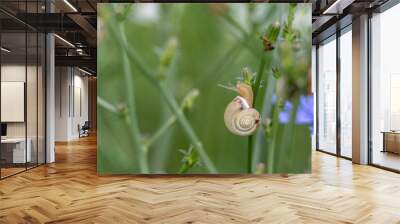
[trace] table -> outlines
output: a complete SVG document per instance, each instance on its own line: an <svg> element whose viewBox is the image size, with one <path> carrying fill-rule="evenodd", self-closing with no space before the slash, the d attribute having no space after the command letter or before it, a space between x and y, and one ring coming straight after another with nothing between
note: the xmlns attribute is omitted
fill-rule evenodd
<svg viewBox="0 0 400 224"><path fill-rule="evenodd" d="M29 162L31 162L31 148L32 142L30 138L24 139L26 138L4 138L6 139L1 139L2 151L2 157L6 159L7 162L17 164ZM28 143L26 149L27 149L25 152L25 146L26 142ZM11 146L12 148L9 147Z"/></svg>
<svg viewBox="0 0 400 224"><path fill-rule="evenodd" d="M383 135L383 148L382 152L390 152L398 154L400 154L400 131L384 131L380 133L384 134Z"/></svg>

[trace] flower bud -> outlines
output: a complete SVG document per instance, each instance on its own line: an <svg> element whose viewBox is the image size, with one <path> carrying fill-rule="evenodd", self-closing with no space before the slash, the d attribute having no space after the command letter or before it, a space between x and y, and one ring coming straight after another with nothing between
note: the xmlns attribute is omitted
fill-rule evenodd
<svg viewBox="0 0 400 224"><path fill-rule="evenodd" d="M172 60L175 55L178 43L177 38L173 37L169 39L166 44L163 52L160 59L160 65L164 67L168 67L170 65Z"/></svg>
<svg viewBox="0 0 400 224"><path fill-rule="evenodd" d="M186 95L182 101L181 108L184 110L189 110L193 107L194 103L194 102L199 95L200 95L200 91L197 89L193 89Z"/></svg>
<svg viewBox="0 0 400 224"><path fill-rule="evenodd" d="M281 27L279 22L274 22L276 23L272 24L269 26L265 35L261 37L262 41L263 41L264 51L270 51L276 48L274 46L278 38L280 31Z"/></svg>
<svg viewBox="0 0 400 224"><path fill-rule="evenodd" d="M160 56L160 62L158 76L159 79L163 79L165 78L165 74L168 68L171 64L174 57L175 56L178 43L178 42L177 38L173 37L169 39L166 44L163 51Z"/></svg>
<svg viewBox="0 0 400 224"><path fill-rule="evenodd" d="M245 68L244 67L242 71L243 81L244 83L250 86L252 86L253 78L253 74L251 70L249 69L251 68L246 67Z"/></svg>

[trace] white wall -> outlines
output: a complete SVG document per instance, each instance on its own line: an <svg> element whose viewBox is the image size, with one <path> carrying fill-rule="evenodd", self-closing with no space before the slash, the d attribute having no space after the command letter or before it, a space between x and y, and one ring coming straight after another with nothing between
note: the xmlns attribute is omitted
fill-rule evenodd
<svg viewBox="0 0 400 224"><path fill-rule="evenodd" d="M73 95L74 103L74 108L72 108L72 112L73 116L72 123L71 135L75 137L78 137L79 133L77 128L78 124L83 125L85 121L88 121L88 77L86 76L82 76L83 73L78 72L80 73L76 76L76 71L75 69L74 82L73 81L74 89Z"/></svg>
<svg viewBox="0 0 400 224"><path fill-rule="evenodd" d="M18 81L25 82L26 69L25 65L11 64L7 65L2 65L1 68L1 80L4 81ZM7 137L25 137L25 122L10 122L8 123L7 124ZM1 108L3 110L7 108Z"/></svg>
<svg viewBox="0 0 400 224"><path fill-rule="evenodd" d="M24 101L20 113L26 113L26 119L21 122L5 122L7 125L7 137L12 138L24 138L25 134L29 140L32 153L32 161L35 162L37 157L40 163L44 163L45 138L44 140L45 131L44 128L45 124L44 115L44 91L44 75L40 66L38 67L29 65L25 67L25 64L5 64L1 66L1 82L24 82L26 85L26 107ZM3 112L8 110L12 110L12 108L2 107ZM7 95L2 95L2 98L7 98ZM17 113L14 111L7 111L13 113Z"/></svg>
<svg viewBox="0 0 400 224"><path fill-rule="evenodd" d="M56 80L55 87L56 85L55 96L55 141L67 141L79 138L78 125L83 125L88 119L88 78L81 72L78 69L70 67L56 67Z"/></svg>
<svg viewBox="0 0 400 224"><path fill-rule="evenodd" d="M55 141L68 141L68 130L69 126L68 123L69 111L68 112L69 105L68 101L69 99L68 93L70 91L68 90L70 83L69 68L65 67L56 67L55 70Z"/></svg>
<svg viewBox="0 0 400 224"><path fill-rule="evenodd" d="M25 82L25 77L26 73L25 68L26 70L25 64L23 65L9 64L7 65L2 65L1 68L1 75L2 81L20 81Z"/></svg>
<svg viewBox="0 0 400 224"><path fill-rule="evenodd" d="M14 82L14 81L27 83L25 79L28 74L29 84L32 84L29 76L33 75L36 76L36 67L14 64L7 64L1 66L1 82ZM25 137L25 130L26 122L7 122L7 137ZM31 98L36 98L36 88L34 89L29 88L27 95L28 96L27 103L31 103L33 101ZM28 113L27 116L29 124L28 123L28 128L33 127L34 124L31 124L32 120L36 124L36 114ZM36 101L34 105L29 105L36 108ZM6 110L6 108L1 108L2 110ZM36 85L36 80L33 84L35 85ZM36 125L35 125L34 129L36 129ZM28 135L29 138L29 132ZM26 73L27 70L27 75ZM27 111L30 112L32 111Z"/></svg>

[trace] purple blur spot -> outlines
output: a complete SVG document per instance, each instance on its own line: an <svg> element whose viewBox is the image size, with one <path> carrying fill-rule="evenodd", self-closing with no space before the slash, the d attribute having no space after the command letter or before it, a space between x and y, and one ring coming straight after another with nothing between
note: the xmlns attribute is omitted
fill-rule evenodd
<svg viewBox="0 0 400 224"><path fill-rule="evenodd" d="M313 133L314 108L314 99L313 95L307 95L305 96L301 96L299 106L297 110L296 117L296 122L294 123L301 125L309 125L310 127L311 132ZM293 105L290 101L285 102L285 103L283 111L279 114L279 118L280 122L285 124L289 122L290 120L291 111L293 107Z"/></svg>

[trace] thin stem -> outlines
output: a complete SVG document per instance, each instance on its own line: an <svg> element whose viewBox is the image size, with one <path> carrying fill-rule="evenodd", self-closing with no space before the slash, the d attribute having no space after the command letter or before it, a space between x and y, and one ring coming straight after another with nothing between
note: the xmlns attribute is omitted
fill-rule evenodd
<svg viewBox="0 0 400 224"><path fill-rule="evenodd" d="M150 161L151 165L155 172L161 173L165 173L167 164L169 159L169 155L172 149L171 144L175 131L174 124L171 124L168 129L166 129L164 133L159 133L160 135L157 139L153 139L155 142L148 146L149 150L156 149L156 153L152 157ZM179 58L180 54L176 53L176 48L174 53L172 55L172 45L174 40L170 37L165 45L163 53L159 57L159 72L162 67L166 66L165 61L165 55L168 50L172 58L169 65L163 70L167 72L161 75L164 77L164 82L166 82L171 89L176 85L175 76L177 62L179 62ZM168 107L164 100L160 100L160 126L164 126L170 117L174 116ZM167 36L166 30L162 31L161 30L162 36ZM169 48L169 50L166 49ZM164 59L161 58L164 57Z"/></svg>
<svg viewBox="0 0 400 224"><path fill-rule="evenodd" d="M242 41L237 41L242 43L257 59L259 56L256 52L258 52L255 47L250 45L250 41L247 41L248 38L252 36L237 22L237 21L228 14L224 14L222 17L224 18L226 22L227 22L239 32L242 36L242 38L238 37Z"/></svg>
<svg viewBox="0 0 400 224"><path fill-rule="evenodd" d="M279 117L280 109L277 101L275 104L273 111L272 128L273 137L272 135L272 140L269 145L268 150L268 157L267 172L269 173L273 173L274 171L274 164L275 148L278 134L279 122Z"/></svg>
<svg viewBox="0 0 400 224"><path fill-rule="evenodd" d="M151 73L139 60L139 58L132 48L128 44L123 30L117 30L113 25L109 26L111 31L110 33L116 37L117 41L122 49L129 57L131 62L136 65L142 74L152 83L158 88L170 108L177 117L178 121L184 130L187 136L191 141L193 145L198 152L200 156L210 173L218 173L216 168L208 156L203 146L199 140L193 129L186 118L183 113L180 109L176 100L165 85L161 84ZM115 21L112 17L110 20Z"/></svg>
<svg viewBox="0 0 400 224"><path fill-rule="evenodd" d="M269 70L271 65L275 63L273 59L277 57L277 51L273 50L266 54L266 59L265 69L270 72L266 72L266 77L263 79L267 82L264 83L265 88L264 91L258 90L257 98L259 103L260 103L262 108L259 108L261 115L262 119L266 120L266 118L271 118L273 115L273 104L271 100L274 93L274 89L276 80L275 78ZM271 143L271 139L265 135L265 130L259 129L255 137L253 150L253 155L252 164L258 164L262 155L262 151L268 147ZM254 108L258 108L256 103ZM264 141L267 145L265 147Z"/></svg>
<svg viewBox="0 0 400 224"><path fill-rule="evenodd" d="M147 173L149 172L148 168L147 157L147 149L146 145L138 146L136 142L136 138L141 140L141 136L138 136L134 134L138 131L133 131L137 129L136 128L132 128L130 118L126 116L124 116L124 120L127 126L131 128L132 135L134 136L135 140L133 140L133 142L135 146L135 148L139 149L139 157L140 155L139 165L142 173ZM113 105L109 102L105 100L100 97L97 97L97 101L100 106L112 113L117 114L121 112ZM129 116L132 117L132 113L130 113Z"/></svg>
<svg viewBox="0 0 400 224"><path fill-rule="evenodd" d="M116 107L107 101L98 96L97 98L97 102L99 105L100 106L112 113L118 113L119 111Z"/></svg>
<svg viewBox="0 0 400 224"><path fill-rule="evenodd" d="M124 77L125 81L128 101L128 112L131 122L129 126L131 128L132 140L135 148L138 149L139 161L139 165L142 173L149 173L148 161L147 154L147 150L141 142L142 137L140 133L140 130L138 125L138 121L135 102L134 83L132 77L132 73L129 61L128 56L125 51L122 51ZM123 28L122 23L119 28L122 32Z"/></svg>
<svg viewBox="0 0 400 224"><path fill-rule="evenodd" d="M165 85L159 84L158 85L158 86L161 92L170 108L175 114L180 124L184 130L187 136L191 141L194 147L198 152L204 163L208 169L211 173L217 173L217 169L208 156L204 148L187 119L184 115L182 111L179 107L176 101Z"/></svg>
<svg viewBox="0 0 400 224"><path fill-rule="evenodd" d="M144 144L146 148L150 148L164 133L172 127L175 122L176 122L177 118L175 115L172 115L157 131L153 134L151 138L144 143Z"/></svg>
<svg viewBox="0 0 400 224"><path fill-rule="evenodd" d="M253 87L253 97L254 95L253 101L253 105L255 105L259 88L263 77L266 60L265 58L265 54L263 52L261 59L258 72L257 73L255 83ZM248 173L252 173L253 163L252 165L253 155L253 137L251 134L248 139L248 157L247 165L248 165L247 169Z"/></svg>
<svg viewBox="0 0 400 224"><path fill-rule="evenodd" d="M219 87L232 91L237 92L237 89L233 86L225 86L227 85L218 84Z"/></svg>
<svg viewBox="0 0 400 224"><path fill-rule="evenodd" d="M221 77L217 75L221 73L221 72L227 65L232 63L236 59L239 52L238 49L237 45L233 45L229 50L224 53L222 57L220 57L213 67L207 74L207 75L202 76L197 82L199 87L200 88L209 83L209 79L212 77Z"/></svg>
<svg viewBox="0 0 400 224"><path fill-rule="evenodd" d="M283 131L282 137L291 136L293 135L293 130L296 120L296 116L299 105L299 97L297 97L293 100L292 107L290 114L290 120L288 124L285 124ZM279 151L279 172L282 172L282 169L285 169L285 171L288 171L288 166L287 168L288 160L289 156L285 159L283 155L286 154L288 155L290 151L289 150L289 145L293 140L294 139L290 138L291 140L282 141L281 148Z"/></svg>
<svg viewBox="0 0 400 224"><path fill-rule="evenodd" d="M247 171L248 173L252 173L252 168L253 168L252 164L253 150L253 137L251 134L248 138L248 153L247 160L248 158L247 163Z"/></svg>
<svg viewBox="0 0 400 224"><path fill-rule="evenodd" d="M223 14L223 18L230 24L235 28L241 33L245 35L248 35L247 31L233 18L228 14Z"/></svg>
<svg viewBox="0 0 400 224"><path fill-rule="evenodd" d="M177 120L177 116L175 114L171 116L170 116L166 122L154 133L152 137L145 142L145 147L150 148L165 132L171 128L176 121ZM185 104L185 98L187 98L191 93L190 91L184 98L184 99L181 103L181 104L180 108L183 112L186 107Z"/></svg>
<svg viewBox="0 0 400 224"><path fill-rule="evenodd" d="M275 78L271 74L271 72L268 72L266 77L265 90L261 92L259 92L258 96L258 100L261 104L261 108L259 108L261 117L264 121L270 120L272 116L273 105L271 101L274 91L275 82ZM265 130L260 128L257 132L253 145L253 156L252 163L257 164L261 162L262 151L266 150L271 140L266 134L269 127L267 126Z"/></svg>
<svg viewBox="0 0 400 224"><path fill-rule="evenodd" d="M252 104L255 104L256 100L257 95L258 97L258 92L260 87L261 81L264 75L264 73L266 62L266 58L265 53L263 53L261 59L258 72L257 73L257 74L253 91L254 93L254 103Z"/></svg>

